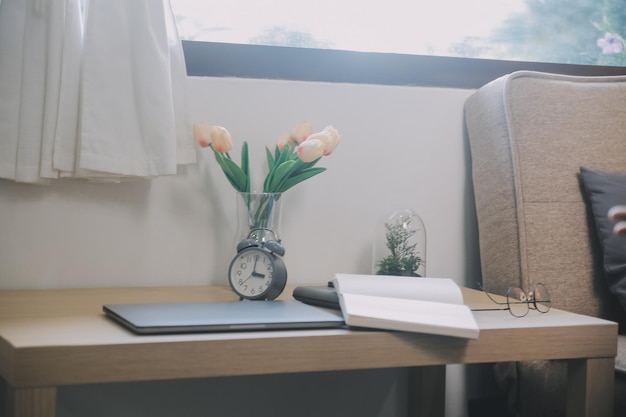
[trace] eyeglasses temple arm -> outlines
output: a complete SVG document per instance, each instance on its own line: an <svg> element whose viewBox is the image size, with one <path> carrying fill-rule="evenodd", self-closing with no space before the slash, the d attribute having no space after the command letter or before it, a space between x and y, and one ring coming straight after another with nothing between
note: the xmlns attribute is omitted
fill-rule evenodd
<svg viewBox="0 0 626 417"><path fill-rule="evenodd" d="M496 304L501 305L507 305L508 307L508 303L506 302L500 302L494 299L491 294L486 291L479 282L476 282L480 290L484 292L490 300ZM478 310L473 310L476 311L480 311Z"/></svg>

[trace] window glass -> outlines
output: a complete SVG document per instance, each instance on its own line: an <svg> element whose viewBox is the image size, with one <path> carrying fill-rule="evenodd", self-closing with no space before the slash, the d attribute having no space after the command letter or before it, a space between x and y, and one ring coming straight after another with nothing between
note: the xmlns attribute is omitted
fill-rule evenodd
<svg viewBox="0 0 626 417"><path fill-rule="evenodd" d="M429 2L412 0L387 0L379 2L363 0L318 0L307 2L292 0L171 0L181 37L187 40L242 44L267 45L420 55L428 55L574 64L624 66L626 62L623 38L626 34L626 0L438 0Z"/></svg>

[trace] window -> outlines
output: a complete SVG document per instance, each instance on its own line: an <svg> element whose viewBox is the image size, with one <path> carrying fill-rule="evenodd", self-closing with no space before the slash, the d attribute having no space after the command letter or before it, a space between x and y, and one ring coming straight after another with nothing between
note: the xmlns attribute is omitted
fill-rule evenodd
<svg viewBox="0 0 626 417"><path fill-rule="evenodd" d="M187 0L171 0L185 48L191 70L207 75L223 75L296 79L315 79L333 81L439 85L439 79L449 72L453 73L443 85L475 86L502 73L517 69L551 70L564 73L605 74L625 74L626 56L623 37L626 30L625 0L441 0L426 2L411 0L388 0L381 2L358 0L318 0L311 2L288 0L231 0L225 1ZM467 70L479 71L474 78Z"/></svg>

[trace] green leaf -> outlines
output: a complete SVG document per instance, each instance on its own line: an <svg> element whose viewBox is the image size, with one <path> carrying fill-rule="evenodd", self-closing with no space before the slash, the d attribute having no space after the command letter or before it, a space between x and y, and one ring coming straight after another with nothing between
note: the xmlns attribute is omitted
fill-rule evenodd
<svg viewBox="0 0 626 417"><path fill-rule="evenodd" d="M298 173L311 168L315 166L317 162L321 159L321 157L313 161L309 162L304 162L302 161L296 156L295 160L297 161L298 165L296 169L294 170L294 174Z"/></svg>
<svg viewBox="0 0 626 417"><path fill-rule="evenodd" d="M282 149L281 149L276 145L274 152L274 158L277 162L282 157L282 161L286 160L286 156L290 153L292 153L295 148L293 143L289 142L284 145Z"/></svg>
<svg viewBox="0 0 626 417"><path fill-rule="evenodd" d="M275 164L275 160L274 157L268 147L265 148L266 152L266 154L268 165L268 169L270 173L274 168ZM276 155L278 151L278 147L276 147Z"/></svg>
<svg viewBox="0 0 626 417"><path fill-rule="evenodd" d="M269 171L264 181L263 187L263 191L266 192L268 192L270 183L273 176L273 171Z"/></svg>
<svg viewBox="0 0 626 417"><path fill-rule="evenodd" d="M232 182L236 184L235 188L239 191L245 192L247 187L248 181L247 177L238 165L237 165L231 160L225 158L226 165L229 167L231 179L232 177Z"/></svg>
<svg viewBox="0 0 626 417"><path fill-rule="evenodd" d="M326 168L320 167L315 168L310 168L288 178L276 192L284 192L301 182L314 176L326 171Z"/></svg>
<svg viewBox="0 0 626 417"><path fill-rule="evenodd" d="M282 151L278 146L275 146L274 155L272 155L270 150L266 146L266 154L268 162L268 173L264 181L263 188L265 190L270 190L270 184L274 175L274 172L277 166L283 161L282 159L283 151L286 147L283 147Z"/></svg>
<svg viewBox="0 0 626 417"><path fill-rule="evenodd" d="M214 151L215 158L218 163L222 169L226 177L233 187L238 191L246 192L246 187L247 177L242 169L233 161L227 155L225 156L218 152Z"/></svg>
<svg viewBox="0 0 626 417"><path fill-rule="evenodd" d="M245 193L250 191L250 180L249 161L249 157L248 144L245 140L242 145L241 156L241 169L245 177L245 182L244 189Z"/></svg>
<svg viewBox="0 0 626 417"><path fill-rule="evenodd" d="M286 161L292 159L288 157L294 152L291 152L291 146L284 146L282 150L281 149L278 155L278 159L277 157L274 165L279 166Z"/></svg>
<svg viewBox="0 0 626 417"><path fill-rule="evenodd" d="M269 187L264 192L275 192L280 189L282 183L286 181L292 173L292 171L297 165L296 160L288 160L278 165L272 173L272 176L269 182Z"/></svg>

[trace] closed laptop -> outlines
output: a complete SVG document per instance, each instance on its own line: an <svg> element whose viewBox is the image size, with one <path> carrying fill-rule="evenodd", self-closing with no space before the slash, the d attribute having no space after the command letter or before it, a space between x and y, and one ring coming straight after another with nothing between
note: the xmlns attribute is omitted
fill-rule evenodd
<svg viewBox="0 0 626 417"><path fill-rule="evenodd" d="M138 334L241 331L258 330L336 328L345 325L340 312L309 305L293 300L275 300L273 301L240 301L136 304L107 304L102 307L107 316Z"/></svg>

